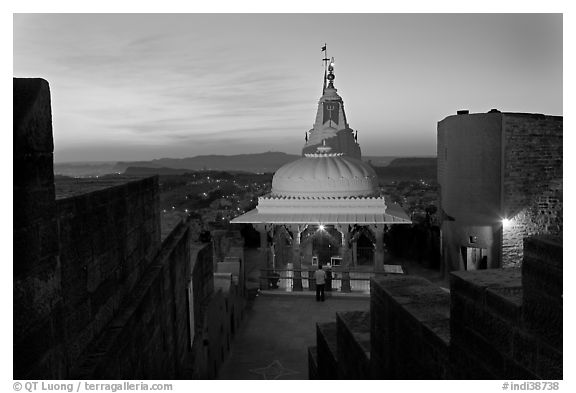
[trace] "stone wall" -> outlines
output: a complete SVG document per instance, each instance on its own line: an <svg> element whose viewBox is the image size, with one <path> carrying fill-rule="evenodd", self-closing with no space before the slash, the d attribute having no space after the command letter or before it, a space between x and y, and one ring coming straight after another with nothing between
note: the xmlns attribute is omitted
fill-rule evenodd
<svg viewBox="0 0 576 393"><path fill-rule="evenodd" d="M522 379L563 379L562 346L563 342L562 265L562 239L541 237L525 238L523 269L496 269L456 272L452 273L450 294L422 278L410 276L387 276L371 280L370 330L363 329L368 314L359 312L338 314L336 327L332 324L317 324L317 346L309 351L310 376L322 379ZM361 371L368 360L370 368L369 376ZM330 373L337 362L338 374ZM370 345L365 344L369 335Z"/></svg>
<svg viewBox="0 0 576 393"><path fill-rule="evenodd" d="M371 376L377 379L438 379L447 378L449 374L449 343L450 339L449 310L450 295L424 279L411 276L388 276L371 280L371 358Z"/></svg>
<svg viewBox="0 0 576 393"><path fill-rule="evenodd" d="M70 376L73 379L167 379L188 378L184 371L189 368L189 359L191 346L188 320L187 287L190 274L190 264L184 263L190 259L190 229L185 223L181 223L164 242L158 256L141 273L141 278L121 305L118 312L97 338L89 344L88 348L77 361Z"/></svg>
<svg viewBox="0 0 576 393"><path fill-rule="evenodd" d="M204 342L207 347L206 360L207 373L200 378L211 379L218 376L218 371L230 352L232 342L240 326L241 321L244 317L244 311L246 303L240 292L240 287L234 283L230 273L217 273L214 275L215 285L215 289L213 294L210 299L207 316L204 327Z"/></svg>
<svg viewBox="0 0 576 393"><path fill-rule="evenodd" d="M479 272L463 272L453 273L451 278L452 296L451 312L453 377L457 378L476 379L562 379L563 369L562 358L563 272L561 239L540 236L525 239L522 269L502 269Z"/></svg>
<svg viewBox="0 0 576 393"><path fill-rule="evenodd" d="M20 379L63 378L66 374L65 364L60 360L64 357L62 316L63 312L57 224L53 169L53 148L49 84L43 79L14 79L13 157L14 171L13 196L13 281L14 377Z"/></svg>
<svg viewBox="0 0 576 393"><path fill-rule="evenodd" d="M337 357L339 360L337 367L339 379L368 379L370 376L370 313L365 311L353 311L349 312L340 312L336 314L337 332Z"/></svg>
<svg viewBox="0 0 576 393"><path fill-rule="evenodd" d="M179 378L191 369L189 361L191 333L187 292L190 279L190 229L188 223L181 223L161 244L160 230L158 182L156 178L149 178L56 201L54 188L50 94L47 82L40 79L14 79L14 253L13 257L14 325L14 379L37 379L104 378L108 379ZM211 253L208 258L208 269L212 268Z"/></svg>
<svg viewBox="0 0 576 393"><path fill-rule="evenodd" d="M563 255L562 238L557 238L540 236L524 239L524 256L522 268L523 303L522 316L526 332L531 334L523 334L524 341L529 344L532 349L527 356L517 360L528 368L534 370L536 375L546 378L562 379L563 319Z"/></svg>
<svg viewBox="0 0 576 393"><path fill-rule="evenodd" d="M563 229L562 213L563 207L562 185L563 169L563 118L558 116L549 116L534 114L524 114L504 113L502 118L504 134L504 157L503 196L505 216L511 219L510 225L503 231L503 266L507 267L517 265L522 259L523 238L537 234L560 234Z"/></svg>
<svg viewBox="0 0 576 393"><path fill-rule="evenodd" d="M528 371L519 367L514 361L514 355L519 349L514 347L516 332L521 323L522 296L521 273L519 269L493 269L480 272L454 272L451 277L451 329L452 333L451 354L453 359L452 372L455 379L527 379L533 377Z"/></svg>
<svg viewBox="0 0 576 393"><path fill-rule="evenodd" d="M320 363L316 362L317 370L316 377L319 379L333 380L338 379L339 371L338 365L337 322L329 322L327 323L316 323L316 331L317 343L316 350L317 358L323 359Z"/></svg>
<svg viewBox="0 0 576 393"><path fill-rule="evenodd" d="M119 311L123 300L130 294L160 250L159 202L158 183L156 178L150 178L70 198L57 200L57 210L59 231L63 305L64 341L67 352L67 364L73 366L90 341L97 337Z"/></svg>

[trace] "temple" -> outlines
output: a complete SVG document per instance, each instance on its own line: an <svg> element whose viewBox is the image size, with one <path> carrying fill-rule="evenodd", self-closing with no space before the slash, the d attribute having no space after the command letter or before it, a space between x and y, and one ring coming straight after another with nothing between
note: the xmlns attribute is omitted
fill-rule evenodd
<svg viewBox="0 0 576 393"><path fill-rule="evenodd" d="M268 269L288 269L294 272L292 290L302 290L301 273L305 275L319 264L331 267L336 272L342 272L342 291L350 290L346 276L350 269L363 268L372 271L384 271L385 261L384 235L390 225L411 223L405 212L398 206L380 195L377 175L372 167L361 160L361 153L355 137L347 122L342 99L334 86L334 65L332 61L325 77L329 82L319 102L315 124L303 150L303 157L279 168L273 177L271 192L259 198L256 208L232 220L231 223L250 223L260 232L262 256Z"/></svg>

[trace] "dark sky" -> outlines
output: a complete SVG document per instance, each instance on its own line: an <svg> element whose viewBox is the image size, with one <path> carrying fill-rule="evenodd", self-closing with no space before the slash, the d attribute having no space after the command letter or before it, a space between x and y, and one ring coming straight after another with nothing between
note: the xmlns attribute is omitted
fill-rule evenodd
<svg viewBox="0 0 576 393"><path fill-rule="evenodd" d="M359 142L365 155L436 155L436 122L462 109L483 113L494 107L504 111L562 115L562 14L14 14L14 76L19 77L44 77L51 86L56 161L107 161L277 151L300 153L306 131L312 127L321 90L323 72L321 46L327 42L329 57L335 56L335 85L344 101L350 127L359 131Z"/></svg>

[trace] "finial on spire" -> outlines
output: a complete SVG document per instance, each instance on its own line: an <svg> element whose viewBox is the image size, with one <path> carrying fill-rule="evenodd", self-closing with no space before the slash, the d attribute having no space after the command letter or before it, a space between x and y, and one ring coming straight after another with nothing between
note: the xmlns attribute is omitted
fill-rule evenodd
<svg viewBox="0 0 576 393"><path fill-rule="evenodd" d="M335 76L333 72L334 70L334 57L332 57L330 63L330 64L328 67L328 71L329 73L326 78L329 80L329 84L328 87L330 88L334 88L333 82L335 78Z"/></svg>

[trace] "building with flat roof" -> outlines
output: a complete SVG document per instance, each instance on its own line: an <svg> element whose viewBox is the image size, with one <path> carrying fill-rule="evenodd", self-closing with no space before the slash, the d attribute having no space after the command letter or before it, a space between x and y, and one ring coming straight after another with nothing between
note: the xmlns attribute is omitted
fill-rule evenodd
<svg viewBox="0 0 576 393"><path fill-rule="evenodd" d="M537 114L503 112L492 110L487 113L470 114L466 111L461 111L438 122L437 134L438 180L440 188L442 259L443 272L515 266L522 260L522 241L524 237L539 234L562 234L562 139L563 117Z"/></svg>

